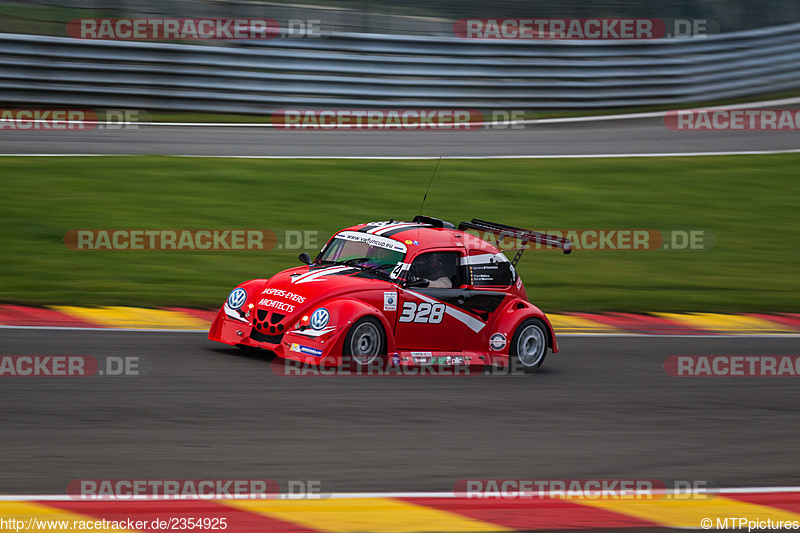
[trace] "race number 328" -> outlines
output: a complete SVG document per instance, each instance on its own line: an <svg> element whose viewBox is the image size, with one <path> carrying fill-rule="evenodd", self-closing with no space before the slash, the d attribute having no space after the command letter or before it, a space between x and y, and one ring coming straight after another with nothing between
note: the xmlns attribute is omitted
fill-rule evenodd
<svg viewBox="0 0 800 533"><path fill-rule="evenodd" d="M405 302L403 305L403 312L399 318L399 322L404 322L425 323L436 324L441 323L445 310L445 305L439 303L435 304L425 303L417 304L413 302Z"/></svg>

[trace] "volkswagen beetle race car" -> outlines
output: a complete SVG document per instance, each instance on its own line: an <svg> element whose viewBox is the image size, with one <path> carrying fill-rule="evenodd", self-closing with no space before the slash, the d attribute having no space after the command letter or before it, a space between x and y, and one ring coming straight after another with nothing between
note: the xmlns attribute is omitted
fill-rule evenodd
<svg viewBox="0 0 800 533"><path fill-rule="evenodd" d="M530 302L515 267L526 244L531 243L572 251L569 239L474 219L459 226L428 216L416 216L411 223L390 221L361 224L337 232L325 245L313 261L307 253L299 255L305 265L280 272L270 278L246 281L233 290L215 318L208 339L232 345L267 349L284 358L315 365L336 366L344 364L369 365L379 360L398 365L452 364L505 366L518 363L527 372L535 372L544 361L548 348L557 353L558 346L552 326L544 313ZM517 243L517 255L510 261L490 240L500 243L509 239Z"/></svg>

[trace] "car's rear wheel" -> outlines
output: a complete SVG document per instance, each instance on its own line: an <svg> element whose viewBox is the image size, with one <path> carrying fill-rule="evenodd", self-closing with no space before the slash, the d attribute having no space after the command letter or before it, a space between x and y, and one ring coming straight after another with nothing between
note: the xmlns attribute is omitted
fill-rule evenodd
<svg viewBox="0 0 800 533"><path fill-rule="evenodd" d="M528 319L521 324L517 329L512 339L510 350L510 355L516 357L516 361L519 363L526 373L535 373L541 366L545 359L548 346L548 335L546 327L539 319Z"/></svg>
<svg viewBox="0 0 800 533"><path fill-rule="evenodd" d="M357 365L364 366L368 365L382 356L385 350L385 335L384 330L381 324L376 318L368 316L357 321L350 329L344 340L343 354L351 357L352 361Z"/></svg>

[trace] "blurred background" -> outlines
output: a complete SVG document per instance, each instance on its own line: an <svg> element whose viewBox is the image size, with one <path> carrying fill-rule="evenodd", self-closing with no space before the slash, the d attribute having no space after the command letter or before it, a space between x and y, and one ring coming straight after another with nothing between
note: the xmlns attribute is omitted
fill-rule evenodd
<svg viewBox="0 0 800 533"><path fill-rule="evenodd" d="M0 184L1 232L0 301L35 304L178 305L213 308L240 281L297 264L297 251L194 253L77 253L64 247L63 235L79 228L265 228L330 234L358 221L413 218L434 165L431 161L244 160L167 158L176 155L382 156L486 155L668 153L797 149L797 132L673 132L656 113L646 125L635 121L540 125L519 131L427 132L289 132L266 128L195 127L192 123L266 122L279 109L481 109L515 111L528 118L648 111L780 99L785 107L800 96L800 2L787 0L573 1L340 1L290 2L158 0L0 2L0 108L73 108L135 110L137 119L188 124L186 128L141 125L138 129L100 129L76 133L0 131L2 153L136 155L92 164L80 159L3 158ZM535 297L547 310L795 311L798 250L785 244L797 236L796 153L712 158L446 161L439 170L426 210L456 223L476 217L529 228L586 228L705 229L716 235L719 243L709 253L576 254L568 260L541 253L520 268L524 278L538 280ZM647 40L468 40L454 36L453 22L470 17L637 18L703 22L708 34ZM270 18L284 31L291 21L318 21L319 35L283 35L265 40L205 40L158 42L72 38L66 25L77 18Z"/></svg>
<svg viewBox="0 0 800 533"><path fill-rule="evenodd" d="M662 110L746 103L768 109L800 104L800 0L777 0L313 1L69 0L0 2L0 109L75 109L135 111L138 119L174 123L76 131L19 131L0 120L0 309L16 319L18 306L171 308L218 309L237 284L299 265L298 253L320 248L258 251L75 251L65 246L64 235L79 229L264 229L328 235L359 222L413 219L426 195L425 214L455 222L478 218L530 229L586 229L705 230L716 237L713 248L700 250L528 252L517 266L531 300L548 313L769 313L799 325L800 125L783 131L675 131L666 127ZM152 380L4 380L0 391L5 439L0 439L0 493L61 493L72 479L274 478L331 480L341 490L449 490L457 479L575 478L716 480L724 486L796 485L798 388L791 380L679 380L664 373L664 359L674 354L797 354L797 339L565 338L560 355L535 383L526 379L409 383L405 380L299 381L274 376L264 360L211 345L204 334L3 330L0 339L6 354L145 355L153 361ZM463 131L287 131L267 126L276 109L356 109L518 110L527 118L578 116L581 120L528 124L525 128ZM454 22L469 18L651 18L704 23L705 34L648 40L477 41L454 36ZM115 18L270 18L286 30L291 21L319 21L320 35L288 34L269 40L124 41L72 38L66 28L74 19ZM649 112L628 120L595 120L616 112Z"/></svg>
<svg viewBox="0 0 800 533"><path fill-rule="evenodd" d="M127 108L161 112L192 112L265 116L278 109L379 107L513 109L533 114L585 109L662 109L690 103L729 103L767 96L795 95L800 86L797 67L800 62L800 2L786 0L574 1L428 2L338 1L304 3L174 0L121 0L115 1L57 0L25 2L0 1L0 50L0 101L6 106L55 105ZM669 36L678 21L699 21L703 29L697 35L646 40L467 40L455 36L453 26L456 20L473 17L512 18L652 18L664 20ZM204 40L160 42L79 39L68 36L67 23L78 18L273 18L284 32L279 38L256 40ZM286 32L292 20L319 25L316 34Z"/></svg>
<svg viewBox="0 0 800 533"><path fill-rule="evenodd" d="M0 31L65 36L65 24L73 18L103 16L124 18L145 16L257 18L267 16L278 20L299 19L322 19L328 31L450 36L454 20L465 18L488 17L540 18L553 17L596 18L615 17L679 19L706 19L715 21L720 31L731 32L787 24L800 21L800 2L788 0L587 0L545 1L507 0L488 2L477 0L441 0L434 2L419 0L396 2L385 0L329 0L273 2L226 0L119 0L103 1L81 0L15 1L0 1L3 25Z"/></svg>

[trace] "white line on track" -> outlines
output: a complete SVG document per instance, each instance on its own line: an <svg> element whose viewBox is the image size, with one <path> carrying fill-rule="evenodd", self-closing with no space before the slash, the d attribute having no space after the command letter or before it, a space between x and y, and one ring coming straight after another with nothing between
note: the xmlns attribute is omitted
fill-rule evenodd
<svg viewBox="0 0 800 533"><path fill-rule="evenodd" d="M570 337L582 337L653 338L711 338L718 339L741 338L800 338L800 333L779 333L771 334L767 333L717 334L711 333L689 334L657 334L635 333L556 333L559 338ZM31 330L76 331L111 332L124 332L189 333L208 333L208 329L177 329L155 328L114 328L92 327L58 326L34 326L12 325L0 325L0 330L6 329Z"/></svg>
<svg viewBox="0 0 800 533"><path fill-rule="evenodd" d="M373 493L367 492L365 493L335 493L330 495L330 499L354 499L377 498L454 498L458 497L452 492L377 492ZM788 487L752 487L722 488L708 491L713 494L760 494L779 493L800 492L800 487L786 486ZM0 495L0 501L81 501L69 495ZM129 499L123 500L107 500L118 502L123 501L150 500L154 498L133 496ZM249 495L239 495L229 499L248 499ZM666 490L661 492L668 494L675 491ZM184 498L188 501L198 500L195 498ZM283 499L292 499L283 497L291 495L279 495ZM176 501L180 499L172 499L169 501Z"/></svg>
<svg viewBox="0 0 800 533"><path fill-rule="evenodd" d="M692 334L657 334L635 333L558 333L556 330L556 334L559 338L566 337L621 337L619 338L632 337L663 338L719 338L723 339L736 338L800 338L800 333L777 333L773 334L767 333L746 333L738 334L734 333L716 334L712 333Z"/></svg>
<svg viewBox="0 0 800 533"><path fill-rule="evenodd" d="M681 157L704 156L749 155L766 155L800 153L800 149L789 149L787 150L738 151L725 152L721 151L711 152L681 152L647 153L590 154L554 154L532 155L498 155L476 156L442 156L441 159L448 160L516 159L571 159L604 158L651 157ZM440 156L235 156L213 155L179 155L178 157L201 158L264 159L334 159L357 160L439 160Z"/></svg>
<svg viewBox="0 0 800 533"><path fill-rule="evenodd" d="M779 150L694 152L636 153L600 154L568 154L516 155L458 156L442 156L441 159L450 160L526 159L580 159L603 158L638 158L671 157L719 156L740 155L767 155L800 153L800 149ZM206 158L233 159L286 159L333 160L337 159L346 160L438 160L441 156L324 156L282 155L206 155L184 154L162 154L163 157ZM138 157L145 154L26 154L0 153L0 157Z"/></svg>
<svg viewBox="0 0 800 533"><path fill-rule="evenodd" d="M0 329L45 330L78 331L98 331L121 332L167 332L190 333L208 333L208 329L179 329L157 328L116 328L67 326L33 326L11 325L0 325Z"/></svg>

